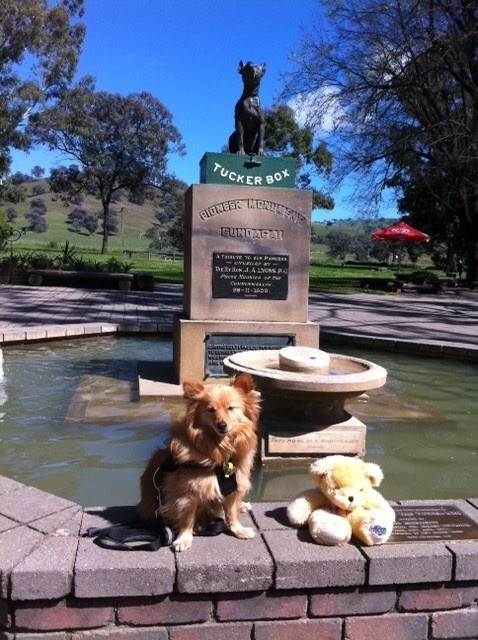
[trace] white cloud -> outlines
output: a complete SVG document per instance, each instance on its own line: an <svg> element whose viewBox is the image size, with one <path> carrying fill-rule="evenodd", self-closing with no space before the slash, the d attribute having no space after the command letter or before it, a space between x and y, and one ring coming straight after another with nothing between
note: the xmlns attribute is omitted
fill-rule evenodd
<svg viewBox="0 0 478 640"><path fill-rule="evenodd" d="M320 90L308 93L299 94L293 98L287 103L289 107L293 109L297 121L302 127L306 124L312 127L316 133L332 133L345 119L345 113L341 106L337 90L331 87L325 87Z"/></svg>

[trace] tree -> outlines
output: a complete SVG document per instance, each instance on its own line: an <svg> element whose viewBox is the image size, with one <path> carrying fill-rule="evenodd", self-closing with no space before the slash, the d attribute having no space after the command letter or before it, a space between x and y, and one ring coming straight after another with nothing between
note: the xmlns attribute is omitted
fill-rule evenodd
<svg viewBox="0 0 478 640"><path fill-rule="evenodd" d="M328 252L331 257L345 260L347 254L353 250L353 238L349 234L338 231L332 231L325 236L325 242L328 247Z"/></svg>
<svg viewBox="0 0 478 640"><path fill-rule="evenodd" d="M6 215L6 221L10 223L14 221L18 216L18 214L14 207L7 207L5 211Z"/></svg>
<svg viewBox="0 0 478 640"><path fill-rule="evenodd" d="M42 178L45 174L45 170L40 166L39 165L35 165L32 169L31 171L31 175L34 180L38 180Z"/></svg>
<svg viewBox="0 0 478 640"><path fill-rule="evenodd" d="M45 0L1 0L0 6L0 175L7 173L11 161L9 148L27 149L31 141L22 126L33 112L57 100L66 86L72 81L76 69L79 53L84 37L84 26L76 21L83 15L83 0L58 0L52 3Z"/></svg>
<svg viewBox="0 0 478 640"><path fill-rule="evenodd" d="M393 186L407 198L410 209L410 191L418 187L432 205L422 230L431 232L441 222L445 228L456 228L457 237L466 254L469 279L476 280L478 264L478 91L478 3L468 0L321 0L327 12L327 22L321 26L317 23L306 34L295 60L297 64L285 88L286 94L303 96L309 108L310 124L317 127L328 117L335 123L333 155L342 175L353 173L361 179L361 198L379 197L384 187Z"/></svg>
<svg viewBox="0 0 478 640"><path fill-rule="evenodd" d="M0 209L0 251L6 246L7 241L11 236L12 232L12 228L7 221L8 217L6 213L3 209Z"/></svg>
<svg viewBox="0 0 478 640"><path fill-rule="evenodd" d="M270 154L280 156L287 156L295 158L297 167L296 188L308 189L312 188L313 194L313 209L333 209L334 203L332 198L312 186L313 178L321 178L328 177L332 168L332 157L323 141L316 145L312 128L308 125L300 126L296 120L293 109L284 105L276 105L265 111L265 150Z"/></svg>
<svg viewBox="0 0 478 640"><path fill-rule="evenodd" d="M80 166L72 165L53 177L52 188L58 189L61 182L63 191L70 196L81 191L96 192L102 204L102 223L103 231L102 254L108 254L108 238L110 226L110 206L114 193L121 189L127 189L141 194L153 185L158 187L167 175L167 154L177 152L182 153L184 149L180 133L172 123L172 116L160 101L148 93L122 95L94 91L90 83L85 82L64 93L61 107L56 105L31 118L31 127L36 139L74 159Z"/></svg>
<svg viewBox="0 0 478 640"><path fill-rule="evenodd" d="M164 181L157 196L157 202L158 208L155 214L156 219L160 225L156 224L151 232L152 245L158 247L164 248L168 244L174 248L182 251L184 248L184 198L187 188L187 184L173 176Z"/></svg>

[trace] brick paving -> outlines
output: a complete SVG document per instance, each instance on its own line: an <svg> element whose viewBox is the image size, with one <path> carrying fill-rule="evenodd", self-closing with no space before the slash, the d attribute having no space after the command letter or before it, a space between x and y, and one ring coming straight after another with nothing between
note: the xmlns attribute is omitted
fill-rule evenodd
<svg viewBox="0 0 478 640"><path fill-rule="evenodd" d="M435 346L449 351L478 357L478 291L454 290L440 295L411 293L386 295L311 293L309 297L309 320L319 324L322 337L347 337L356 342L371 340L393 348L398 344L420 345L425 348ZM39 339L46 329L62 327L70 335L76 335L85 328L100 332L118 330L171 332L173 313L182 311L182 287L178 285L158 285L152 292L138 291L92 290L57 287L33 287L0 285L0 343L20 339L23 332L26 339Z"/></svg>

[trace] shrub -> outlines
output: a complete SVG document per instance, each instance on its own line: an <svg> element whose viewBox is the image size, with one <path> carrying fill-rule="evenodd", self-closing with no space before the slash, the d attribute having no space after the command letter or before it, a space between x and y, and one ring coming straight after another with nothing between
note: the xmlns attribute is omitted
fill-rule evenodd
<svg viewBox="0 0 478 640"><path fill-rule="evenodd" d="M426 281L430 282L430 283L434 282L438 282L438 277L432 272L425 270L420 270L410 274L410 279L413 284L422 284Z"/></svg>

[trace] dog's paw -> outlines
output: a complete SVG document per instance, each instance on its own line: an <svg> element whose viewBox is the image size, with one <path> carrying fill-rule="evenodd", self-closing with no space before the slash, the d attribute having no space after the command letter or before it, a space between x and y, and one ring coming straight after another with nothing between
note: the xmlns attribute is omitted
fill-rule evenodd
<svg viewBox="0 0 478 640"><path fill-rule="evenodd" d="M182 534L173 542L172 546L174 550L180 552L190 548L192 546L193 536L190 534Z"/></svg>
<svg viewBox="0 0 478 640"><path fill-rule="evenodd" d="M241 513L246 513L252 510L252 506L250 502L242 502L241 507Z"/></svg>
<svg viewBox="0 0 478 640"><path fill-rule="evenodd" d="M237 527L236 529L232 530L232 532L237 538L244 539L250 539L254 537L255 533L254 529L247 527Z"/></svg>

